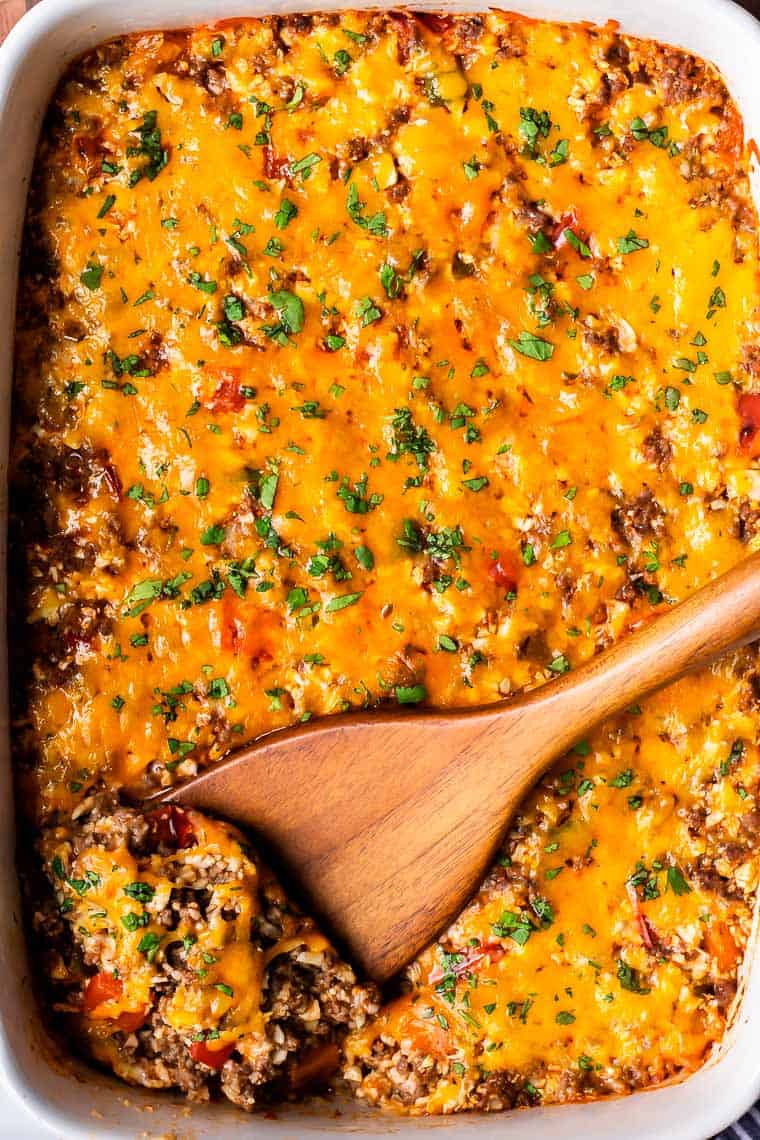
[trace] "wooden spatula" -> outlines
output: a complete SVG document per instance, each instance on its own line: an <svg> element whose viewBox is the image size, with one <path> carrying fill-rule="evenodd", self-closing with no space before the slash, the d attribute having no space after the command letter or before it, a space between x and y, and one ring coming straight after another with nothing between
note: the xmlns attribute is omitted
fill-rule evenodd
<svg viewBox="0 0 760 1140"><path fill-rule="evenodd" d="M728 650L760 637L760 552L574 671L520 698L468 711L403 711L385 709L333 717L270 734L178 788L155 797L225 816L261 834L285 860L315 905L370 976L382 982L410 960L465 903L486 870L512 814L538 777L596 723Z"/></svg>

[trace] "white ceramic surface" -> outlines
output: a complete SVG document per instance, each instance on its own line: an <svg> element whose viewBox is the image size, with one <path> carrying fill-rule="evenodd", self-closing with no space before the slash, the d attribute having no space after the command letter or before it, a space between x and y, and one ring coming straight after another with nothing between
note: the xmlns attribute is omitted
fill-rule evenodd
<svg viewBox="0 0 760 1140"><path fill-rule="evenodd" d="M760 953L756 947L741 1010L717 1057L685 1082L628 1097L584 1105L537 1109L496 1116L465 1116L419 1120L400 1120L342 1103L337 1117L335 1104L283 1110L276 1120L246 1116L225 1103L189 1108L177 1098L132 1089L80 1065L74 1070L53 1061L32 1000L13 867L13 809L8 754L7 661L0 656L0 863L5 869L0 888L0 1073L14 1094L58 1136L82 1140L86 1137L165 1137L232 1140L239 1136L315 1139L335 1134L392 1135L409 1140L436 1132L451 1140L481 1140L497 1136L517 1140L610 1140L704 1140L738 1117L760 1093ZM5 575L7 493L6 480L14 298L19 240L29 174L42 114L59 73L75 55L116 34L156 27L176 27L244 14L390 6L337 0L42 0L13 30L0 50L0 537L0 572ZM533 16L602 22L615 17L626 32L675 43L711 60L721 69L744 116L748 136L760 140L760 23L729 0L503 0L504 5ZM415 8L477 10L485 5L417 0ZM753 171L756 196L760 202L760 172ZM0 597L0 629L5 625L5 599Z"/></svg>

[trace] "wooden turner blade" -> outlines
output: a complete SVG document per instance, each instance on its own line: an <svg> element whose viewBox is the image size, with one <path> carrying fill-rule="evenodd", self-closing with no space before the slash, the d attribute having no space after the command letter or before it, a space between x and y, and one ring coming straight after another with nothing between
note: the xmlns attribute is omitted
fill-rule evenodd
<svg viewBox="0 0 760 1140"><path fill-rule="evenodd" d="M593 726L643 696L712 661L719 654L760 637L760 554L755 554L672 609L636 631L570 674L514 700L470 710L373 711L332 717L267 735L181 786L162 793L148 801L171 801L226 817L258 833L282 856L317 908L370 976L382 982L404 965L461 909L486 871L513 812L539 776Z"/></svg>

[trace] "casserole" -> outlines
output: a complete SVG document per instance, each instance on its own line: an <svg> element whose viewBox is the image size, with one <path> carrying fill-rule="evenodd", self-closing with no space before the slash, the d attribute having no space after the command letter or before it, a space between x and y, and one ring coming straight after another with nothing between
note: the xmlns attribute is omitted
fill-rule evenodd
<svg viewBox="0 0 760 1140"><path fill-rule="evenodd" d="M166 13L162 11L162 22L166 22L169 17L167 17ZM677 37L675 37L669 33L665 33L664 38L668 38L672 39ZM110 29L102 28L99 30L102 38L102 34L107 32ZM567 1123L563 1121L562 1124ZM710 53L705 53L708 54ZM703 414L705 413L700 413Z"/></svg>

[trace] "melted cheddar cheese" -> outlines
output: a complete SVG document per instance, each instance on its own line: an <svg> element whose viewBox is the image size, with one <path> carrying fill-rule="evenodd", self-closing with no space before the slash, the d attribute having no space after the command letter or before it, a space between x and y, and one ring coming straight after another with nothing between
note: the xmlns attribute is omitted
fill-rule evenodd
<svg viewBox="0 0 760 1140"><path fill-rule="evenodd" d="M47 836L44 852L58 881L63 910L75 930L97 927L97 960L100 972L120 982L102 1001L85 1001L93 1032L113 1029L111 1023L124 1016L145 1015L152 1003L152 990L159 976L155 957L167 933L160 916L169 903L179 867L223 863L224 879L211 885L210 920L201 925L185 912L171 933L174 941L188 941L186 979L163 1004L163 1020L176 1030L203 1035L223 1023L225 1027L210 1043L209 1049L221 1048L247 1034L262 1035L264 1020L260 1005L262 972L266 955L250 943L251 926L258 913L258 871L234 832L193 812L188 818L194 833L183 851L166 856L154 852L143 866L127 847L108 848L92 843L73 853L66 828ZM222 917L229 906L236 912L231 922ZM103 929L110 932L103 945ZM282 953L282 947L275 943L275 953Z"/></svg>
<svg viewBox="0 0 760 1140"><path fill-rule="evenodd" d="M757 233L741 119L715 69L681 51L600 28L534 21L510 14L423 17L404 12L349 13L233 21L183 32L134 34L96 49L63 76L41 139L27 222L18 317L15 447L16 648L27 669L16 732L18 781L33 821L65 819L92 790L170 786L269 729L366 704L479 705L551 681L722 572L759 545L760 374ZM419 1113L563 1100L644 1086L696 1068L726 1026L757 884L759 672L749 649L603 726L547 777L509 833L499 866L452 929L410 968L405 992L349 1042L346 1073L364 1098ZM202 1021L205 1011L179 991L170 1017Z"/></svg>
<svg viewBox="0 0 760 1140"><path fill-rule="evenodd" d="M359 1028L377 1007L373 989L355 985L353 974L310 920L292 908L271 873L260 865L241 834L228 825L169 804L145 814L120 808L104 796L84 803L76 821L44 829L39 845L45 870L53 886L57 912L46 915L50 976L57 985L57 1012L67 1017L68 1034L90 1055L128 1081L153 1087L179 1086L194 1099L206 1099L213 1088L247 1109L270 1097L279 1083L281 1093L317 1078L328 1079L338 1062L335 1033L345 1031L342 1021ZM63 918L69 929L69 939L49 938Z"/></svg>

